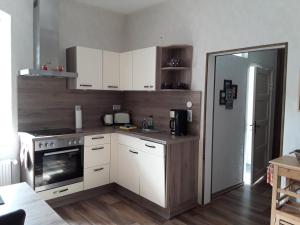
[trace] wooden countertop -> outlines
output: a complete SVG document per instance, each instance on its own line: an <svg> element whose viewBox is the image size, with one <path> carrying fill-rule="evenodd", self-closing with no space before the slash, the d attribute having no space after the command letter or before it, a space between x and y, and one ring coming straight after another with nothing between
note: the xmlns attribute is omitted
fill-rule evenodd
<svg viewBox="0 0 300 225"><path fill-rule="evenodd" d="M283 167L289 169L300 171L300 165L296 158L297 157L289 156L283 156L281 157L280 157L270 161L271 164L277 165L281 167Z"/></svg>
<svg viewBox="0 0 300 225"><path fill-rule="evenodd" d="M99 127L101 128L84 129L80 132L76 133L79 135L92 135L99 134L118 133L127 135L154 142L167 145L169 144L173 144L194 140L198 140L199 136L195 135L177 136L172 136L171 134L164 132L151 133L143 132L139 129L131 130L132 131L123 130L113 127ZM55 136L45 136L43 137L35 137L34 140L41 140L53 137ZM68 137L68 135L70 135L74 136L74 134L65 134L63 135L55 135L57 136L61 136Z"/></svg>
<svg viewBox="0 0 300 225"><path fill-rule="evenodd" d="M24 183L20 183L12 185L0 187L0 192L1 196L5 203L4 205L0 205L0 215L2 215L22 208L26 212L25 225L67 225L67 223L44 201L30 188L28 184Z"/></svg>
<svg viewBox="0 0 300 225"><path fill-rule="evenodd" d="M128 131L126 130L122 130L118 128L110 127L102 127L104 128L92 129L83 129L82 133L85 135L99 134L102 133L117 133L131 136L145 140L167 145L168 144L174 144L187 141L200 139L198 138L200 137L195 135L177 136L173 136L168 133L164 132L158 132L150 133L144 132L143 133L141 129L136 129Z"/></svg>

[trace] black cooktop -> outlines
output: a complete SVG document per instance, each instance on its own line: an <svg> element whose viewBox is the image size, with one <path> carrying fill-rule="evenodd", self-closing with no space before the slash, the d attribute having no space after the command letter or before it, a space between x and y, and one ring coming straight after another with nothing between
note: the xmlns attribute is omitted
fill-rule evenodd
<svg viewBox="0 0 300 225"><path fill-rule="evenodd" d="M76 133L76 130L68 128L63 128L59 129L51 129L39 130L26 132L36 137L41 136L49 136L56 135L71 134Z"/></svg>

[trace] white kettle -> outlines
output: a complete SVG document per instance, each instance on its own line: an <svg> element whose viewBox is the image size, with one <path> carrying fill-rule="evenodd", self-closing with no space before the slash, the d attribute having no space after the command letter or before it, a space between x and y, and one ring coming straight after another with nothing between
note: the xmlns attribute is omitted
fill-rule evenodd
<svg viewBox="0 0 300 225"><path fill-rule="evenodd" d="M113 125L113 114L105 114L103 118L104 125L109 126Z"/></svg>

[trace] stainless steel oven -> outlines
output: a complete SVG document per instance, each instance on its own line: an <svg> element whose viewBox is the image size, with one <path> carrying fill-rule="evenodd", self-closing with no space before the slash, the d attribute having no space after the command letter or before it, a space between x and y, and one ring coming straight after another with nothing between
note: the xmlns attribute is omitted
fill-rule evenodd
<svg viewBox="0 0 300 225"><path fill-rule="evenodd" d="M70 184L79 182L83 181L83 156L84 158L83 150L84 152L83 143L83 137L77 137L75 138L55 138L38 141L35 142L34 161L34 187L37 192L63 186Z"/></svg>

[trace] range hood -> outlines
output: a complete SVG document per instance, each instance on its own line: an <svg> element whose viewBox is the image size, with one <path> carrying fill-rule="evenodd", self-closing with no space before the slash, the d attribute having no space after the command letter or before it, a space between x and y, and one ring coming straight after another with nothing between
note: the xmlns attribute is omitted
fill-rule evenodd
<svg viewBox="0 0 300 225"><path fill-rule="evenodd" d="M33 48L34 46L33 53L33 68L25 69L20 70L19 73L20 76L32 76L45 77L66 78L77 78L78 74L77 73L69 72L64 72L48 70L41 70L40 55L40 0L34 0L33 3Z"/></svg>

